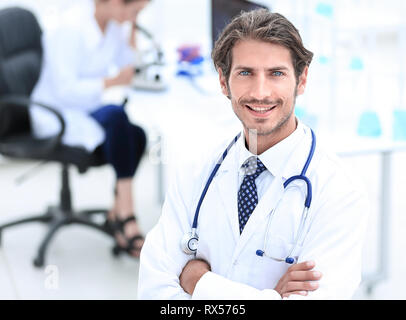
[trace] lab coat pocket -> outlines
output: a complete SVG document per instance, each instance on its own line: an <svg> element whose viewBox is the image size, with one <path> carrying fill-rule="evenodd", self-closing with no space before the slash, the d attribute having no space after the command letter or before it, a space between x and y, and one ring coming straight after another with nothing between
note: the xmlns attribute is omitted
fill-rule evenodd
<svg viewBox="0 0 406 320"><path fill-rule="evenodd" d="M286 258L291 252L291 256L297 259L301 251L301 246L296 246L279 235L275 235L268 238L265 248L260 249L266 252L261 256L255 254L255 263L245 270L250 276L249 278L256 288L261 289L271 289L275 287L280 279L291 265L284 262Z"/></svg>

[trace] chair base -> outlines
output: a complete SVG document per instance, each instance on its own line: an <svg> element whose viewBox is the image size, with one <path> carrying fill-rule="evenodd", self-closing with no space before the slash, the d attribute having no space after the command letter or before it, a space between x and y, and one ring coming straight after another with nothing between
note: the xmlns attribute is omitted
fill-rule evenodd
<svg viewBox="0 0 406 320"><path fill-rule="evenodd" d="M49 229L39 246L37 253L37 255L33 261L34 267L43 267L45 263L45 255L51 240L59 229L65 226L73 224L85 225L108 235L114 237L114 232L107 223L98 223L94 221L93 215L102 214L107 215L107 210L103 209L95 209L76 212L69 212L61 210L59 207L49 207L45 214L34 216L10 222L6 224L0 225L0 246L1 244L1 238L3 230L10 227L32 222L39 222L48 224Z"/></svg>

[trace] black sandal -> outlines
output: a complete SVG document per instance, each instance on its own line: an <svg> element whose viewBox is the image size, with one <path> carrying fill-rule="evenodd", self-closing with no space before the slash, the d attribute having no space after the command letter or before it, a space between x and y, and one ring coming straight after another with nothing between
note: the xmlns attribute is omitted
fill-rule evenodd
<svg viewBox="0 0 406 320"><path fill-rule="evenodd" d="M122 252L125 252L131 256L134 257L133 252L135 252L139 253L142 248L142 244L141 246L137 246L136 247L135 242L139 240L145 240L144 236L140 234L133 236L130 238L127 237L124 232L124 227L127 223L132 221L136 221L135 215L131 215L133 216L128 217L123 220L117 219L114 222L114 230L119 233L121 233L121 236L126 240L127 244L125 247L121 246L116 239L116 243L113 249L113 254L117 256L118 255Z"/></svg>

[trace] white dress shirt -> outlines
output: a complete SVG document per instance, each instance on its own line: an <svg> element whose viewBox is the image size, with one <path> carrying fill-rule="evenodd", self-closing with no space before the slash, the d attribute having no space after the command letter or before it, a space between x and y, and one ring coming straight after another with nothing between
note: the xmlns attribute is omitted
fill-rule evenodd
<svg viewBox="0 0 406 320"><path fill-rule="evenodd" d="M179 286L179 276L184 266L193 256L186 255L181 249L180 244L183 235L190 230L199 198L210 174L227 144L216 150L206 163L192 168L183 167L169 188L159 221L148 234L141 253L138 294L141 299L281 299L280 295L273 289L290 265L257 255L255 250L264 249L264 238L269 231L266 246L269 255L282 258L286 257L294 245L304 206L306 191L303 181L293 181L285 191L282 183L292 176L300 174L309 154L311 143L310 129L299 121L297 128L290 136L258 156L268 169L256 179L259 201L240 236L238 221L237 195L242 176L241 165L252 154L246 149L243 134L231 149L221 165L209 188L200 210L197 232L199 241L196 257L207 260L212 270L204 274L197 283L192 297ZM289 298L320 299L350 299L361 281L362 248L366 230L369 205L364 189L335 156L328 153L320 144L316 144L315 153L306 174L312 184L313 196L308 219L303 229L303 236L292 254L299 261L315 260L318 271L323 274L319 288L305 297L293 295Z"/></svg>
<svg viewBox="0 0 406 320"><path fill-rule="evenodd" d="M43 68L38 82L32 94L32 101L45 103L61 112L66 122L65 134L62 141L68 145L85 147L89 151L93 151L104 139L104 132L100 125L88 114L100 107L104 85L103 80L114 65L119 68L134 63L134 53L128 44L128 39L121 25L110 20L103 34L94 16L94 1L84 1L68 11L61 19L59 26L54 30L44 32L43 40L44 54ZM39 137L46 137L56 134L60 129L59 123L54 115L38 107L33 107L30 111L34 134Z"/></svg>
<svg viewBox="0 0 406 320"><path fill-rule="evenodd" d="M292 134L282 141L264 152L260 155L258 157L267 169L258 176L255 180L256 186L257 188L258 200L260 200L264 193L270 186L274 178L282 169L286 161L297 146L304 134L304 132L300 130L295 130ZM236 141L237 146L239 171L239 179L238 190L245 176L245 171L242 167L243 163L249 158L255 155L246 148L245 139L242 132L242 137Z"/></svg>

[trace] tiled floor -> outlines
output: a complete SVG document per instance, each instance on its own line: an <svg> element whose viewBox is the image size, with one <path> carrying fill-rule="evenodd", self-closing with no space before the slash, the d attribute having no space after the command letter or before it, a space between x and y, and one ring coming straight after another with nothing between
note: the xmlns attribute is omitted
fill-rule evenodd
<svg viewBox="0 0 406 320"><path fill-rule="evenodd" d="M32 265L38 246L46 230L45 226L39 223L32 223L8 229L3 232L0 254L0 299L133 299L137 298L138 260L125 255L114 258L111 251L113 240L105 235L81 226L73 225L62 228L55 237L48 250L44 267L39 269ZM59 190L59 166L50 163L22 185L16 186L13 181L18 175L32 167L33 163L0 164L0 191L2 195L0 203L0 221L2 222L32 213L38 214L50 204L56 202ZM87 174L80 176L75 169L71 169L72 176L73 200L77 208L108 206L112 198L112 173L109 168L92 169ZM153 185L154 167L149 166L145 160L141 165L137 179L142 182L142 196L137 197L138 201L136 206L142 230L149 230L159 216L160 208ZM136 194L140 186L137 180L134 185Z"/></svg>

